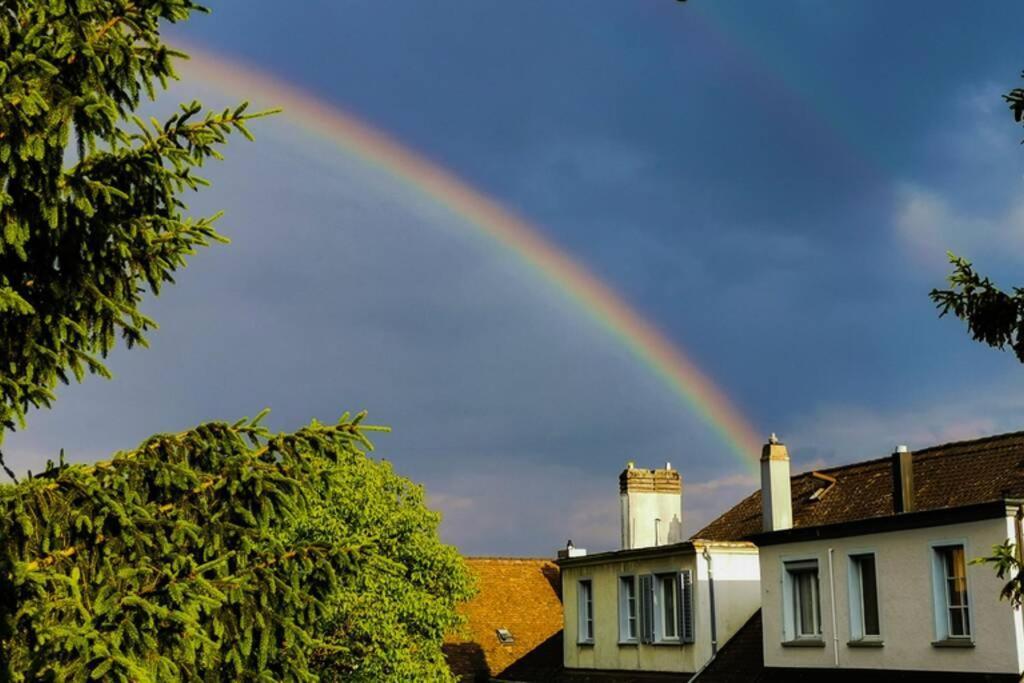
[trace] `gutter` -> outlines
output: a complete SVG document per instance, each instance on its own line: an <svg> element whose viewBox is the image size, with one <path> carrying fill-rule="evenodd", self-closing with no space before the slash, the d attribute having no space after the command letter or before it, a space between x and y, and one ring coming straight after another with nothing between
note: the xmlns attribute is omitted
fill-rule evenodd
<svg viewBox="0 0 1024 683"><path fill-rule="evenodd" d="M837 669L839 666L839 640L837 628L836 604L834 578L833 561L834 548L830 547L828 549L829 580L830 584L831 617L833 636L834 664Z"/></svg>
<svg viewBox="0 0 1024 683"><path fill-rule="evenodd" d="M711 643L712 652L710 657L687 682L691 683L696 680L711 664L716 659L718 650L717 643L716 608L715 607L712 557L706 545L702 551L702 555L707 563L708 570L709 600Z"/></svg>

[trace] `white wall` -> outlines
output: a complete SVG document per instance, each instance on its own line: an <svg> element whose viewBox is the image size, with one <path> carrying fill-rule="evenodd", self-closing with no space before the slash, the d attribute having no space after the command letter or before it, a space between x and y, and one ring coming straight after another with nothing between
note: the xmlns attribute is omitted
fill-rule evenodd
<svg viewBox="0 0 1024 683"><path fill-rule="evenodd" d="M715 609L718 647L720 648L744 625L760 606L761 592L758 554L747 549L733 548L725 546L710 546L715 594ZM698 661L701 666L711 657L710 622L710 587L708 579L708 566L702 555L697 555L697 597L696 624L698 636Z"/></svg>
<svg viewBox="0 0 1024 683"><path fill-rule="evenodd" d="M932 543L948 541L965 543L968 560L989 554L992 546L1012 536L1012 520L1001 518L962 524L762 547L760 557L765 665L772 667L834 667L836 651L842 668L927 670L1019 673L1023 670L1024 632L1020 615L998 596L1003 583L989 565L968 565L967 570L974 648L938 648L931 645L936 638L932 586ZM786 559L809 556L818 558L824 648L782 647L782 563ZM866 551L876 552L881 637L885 645L879 648L857 648L847 645L850 638L848 574L849 554ZM833 547L836 631L832 629L828 549Z"/></svg>
<svg viewBox="0 0 1024 683"><path fill-rule="evenodd" d="M678 492L629 491L620 495L620 502L622 533L622 549L631 549L666 545L683 541L682 512L682 493ZM656 525L655 520L661 520Z"/></svg>
<svg viewBox="0 0 1024 683"><path fill-rule="evenodd" d="M711 649L708 594L707 567L698 548L696 554L691 550L654 558L630 559L628 554L593 565L561 567L564 622L564 666L573 669L598 669L631 671L696 672L710 657ZM676 572L682 569L694 571L695 588L694 605L695 642L691 644L619 644L618 583L620 576ZM750 545L738 546L723 548L712 547L719 648L758 609L760 597L757 550ZM593 588L594 618L594 644L577 643L578 615L577 587L579 579L591 579Z"/></svg>

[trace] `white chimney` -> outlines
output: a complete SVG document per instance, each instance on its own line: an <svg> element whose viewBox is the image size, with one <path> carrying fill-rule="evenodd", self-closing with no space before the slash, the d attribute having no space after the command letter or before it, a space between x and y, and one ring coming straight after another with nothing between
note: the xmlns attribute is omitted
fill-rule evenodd
<svg viewBox="0 0 1024 683"><path fill-rule="evenodd" d="M767 532L792 528L792 501L790 477L790 462L787 449L773 433L763 448L760 460L761 472L761 494L763 521L763 530Z"/></svg>
<svg viewBox="0 0 1024 683"><path fill-rule="evenodd" d="M628 549L659 546L683 541L682 514L682 478L679 472L671 469L670 463L666 463L666 469L636 469L631 461L620 475L621 539L623 549Z"/></svg>

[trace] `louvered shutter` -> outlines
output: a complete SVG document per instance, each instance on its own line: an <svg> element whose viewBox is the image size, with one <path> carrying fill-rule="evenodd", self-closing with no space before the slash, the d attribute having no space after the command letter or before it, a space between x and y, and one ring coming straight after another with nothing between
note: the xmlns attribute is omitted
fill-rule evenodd
<svg viewBox="0 0 1024 683"><path fill-rule="evenodd" d="M655 584L653 575L643 575L639 577L640 593L640 601L639 599L641 628L640 639L642 643L653 643L655 639L654 628L655 607L654 596L654 592Z"/></svg>
<svg viewBox="0 0 1024 683"><path fill-rule="evenodd" d="M691 570L685 569L679 573L679 608L677 612L679 616L679 630L681 642L686 643L695 643L694 622L694 608L692 574Z"/></svg>

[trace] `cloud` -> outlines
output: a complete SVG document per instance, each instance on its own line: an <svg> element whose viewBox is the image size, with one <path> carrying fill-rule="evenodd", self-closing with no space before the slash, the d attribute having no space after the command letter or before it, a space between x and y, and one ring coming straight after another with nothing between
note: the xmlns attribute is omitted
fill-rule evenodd
<svg viewBox="0 0 1024 683"><path fill-rule="evenodd" d="M1024 254L1024 160L1019 143L1022 130L1014 124L1000 95L1007 89L990 82L957 88L926 139L927 161L917 177L897 184L894 223L899 237L915 262L929 268L946 269L946 251L974 258L986 258L1018 261Z"/></svg>
<svg viewBox="0 0 1024 683"><path fill-rule="evenodd" d="M796 470L806 470L821 466L842 464L886 456L898 445L908 445L912 450L1011 431L1024 428L1020 416L1024 410L1024 395L1013 383L981 387L959 393L949 399L937 400L899 410L882 410L860 405L825 405L794 419L786 439Z"/></svg>
<svg viewBox="0 0 1024 683"><path fill-rule="evenodd" d="M1024 254L1024 193L1017 194L1002 208L993 213L960 211L938 192L916 185L905 185L899 188L895 222L898 232L912 256L924 265L945 268L947 251L974 258L985 256L1020 259Z"/></svg>

